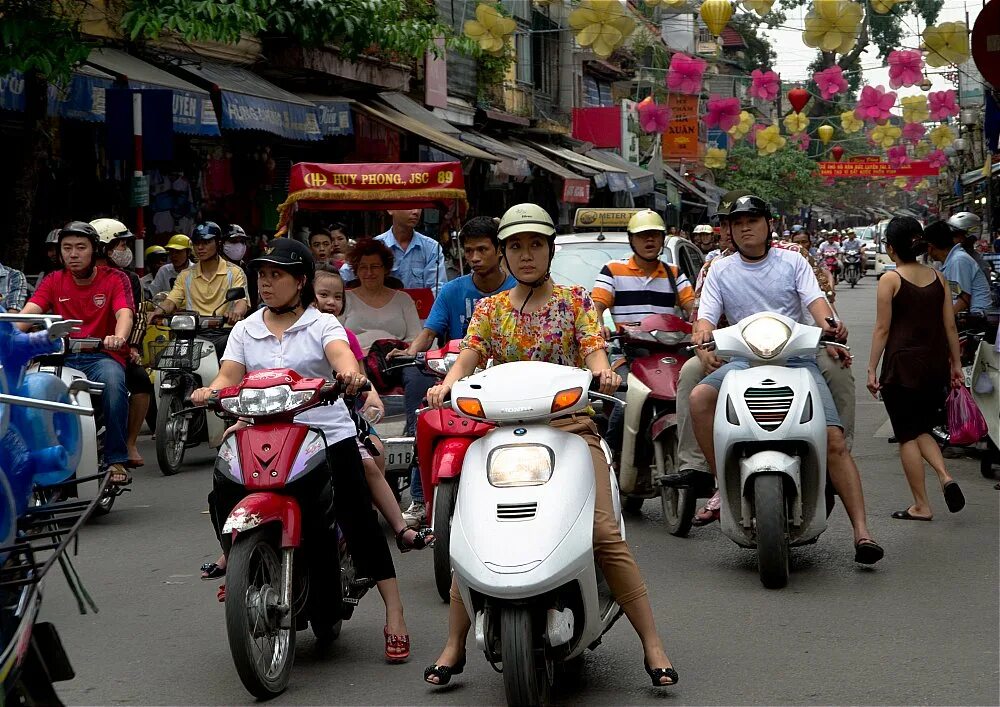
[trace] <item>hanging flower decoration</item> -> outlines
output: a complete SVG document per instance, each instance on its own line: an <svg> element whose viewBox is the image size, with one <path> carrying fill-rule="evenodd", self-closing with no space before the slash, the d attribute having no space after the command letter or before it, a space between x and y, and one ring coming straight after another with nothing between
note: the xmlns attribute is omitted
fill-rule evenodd
<svg viewBox="0 0 1000 707"><path fill-rule="evenodd" d="M919 158L925 158L929 155L931 151L931 145L923 139L915 144L914 149L914 155Z"/></svg>
<svg viewBox="0 0 1000 707"><path fill-rule="evenodd" d="M952 144L955 139L955 134L948 125L939 125L931 130L928 136L932 144L937 148L942 150Z"/></svg>
<svg viewBox="0 0 1000 707"><path fill-rule="evenodd" d="M894 179L893 185L898 189L904 189L907 184L907 177L898 177Z"/></svg>
<svg viewBox="0 0 1000 707"><path fill-rule="evenodd" d="M842 69L838 66L834 66L814 73L813 78L819 89L823 99L828 100L841 93L847 91L848 87L848 82L844 79Z"/></svg>
<svg viewBox="0 0 1000 707"><path fill-rule="evenodd" d="M931 167L942 168L946 167L948 164L948 155L941 149L935 149L927 155L927 161Z"/></svg>
<svg viewBox="0 0 1000 707"><path fill-rule="evenodd" d="M771 9L774 3L774 0L743 0L742 4L749 10L755 12L762 17L772 10Z"/></svg>
<svg viewBox="0 0 1000 707"><path fill-rule="evenodd" d="M926 62L929 67L940 67L952 64L957 66L963 63L969 58L970 51L967 25L963 22L947 22L934 26L927 27L923 33L923 47L927 52Z"/></svg>
<svg viewBox="0 0 1000 707"><path fill-rule="evenodd" d="M855 111L848 111L841 113L841 124L844 132L850 134L861 130L864 126L864 122L856 116Z"/></svg>
<svg viewBox="0 0 1000 707"><path fill-rule="evenodd" d="M717 127L721 130L727 132L740 123L740 100L736 98L722 98L714 95L706 102L706 114L702 117L706 127L711 128Z"/></svg>
<svg viewBox="0 0 1000 707"><path fill-rule="evenodd" d="M956 95L954 89L949 89L944 91L934 92L930 92L927 97L929 104L929 118L933 120L943 120L949 117L953 117L959 115L959 108L956 101Z"/></svg>
<svg viewBox="0 0 1000 707"><path fill-rule="evenodd" d="M754 69L751 73L751 83L748 93L752 97L767 101L774 101L778 95L780 88L780 80L778 74L771 70Z"/></svg>
<svg viewBox="0 0 1000 707"><path fill-rule="evenodd" d="M475 13L476 19L467 20L464 24L464 32L466 36L478 42L482 51L496 55L501 54L508 39L516 29L516 22L512 19L501 14L494 6L484 3L478 3Z"/></svg>
<svg viewBox="0 0 1000 707"><path fill-rule="evenodd" d="M916 122L912 122L904 125L902 129L902 137L912 143L917 144L922 139L926 132L925 126L921 123Z"/></svg>
<svg viewBox="0 0 1000 707"><path fill-rule="evenodd" d="M739 122L727 131L730 136L735 140L739 140L748 135L754 124L754 118L752 114L747 111L741 111L739 117Z"/></svg>
<svg viewBox="0 0 1000 707"><path fill-rule="evenodd" d="M704 159L704 165L711 169L721 169L726 166L727 150L712 147L707 150Z"/></svg>
<svg viewBox="0 0 1000 707"><path fill-rule="evenodd" d="M922 95L916 95L914 96L904 97L900 100L902 107L902 117L905 123L921 123L930 119L927 98Z"/></svg>
<svg viewBox="0 0 1000 707"><path fill-rule="evenodd" d="M637 105L637 110L640 126L646 133L662 133L666 131L672 116L672 112L669 106L657 104L650 95Z"/></svg>
<svg viewBox="0 0 1000 707"><path fill-rule="evenodd" d="M805 28L803 34L803 42L808 46L826 51L844 54L850 51L856 44L863 13L862 5L850 0L815 0L805 19Z"/></svg>
<svg viewBox="0 0 1000 707"><path fill-rule="evenodd" d="M668 88L672 91L692 95L700 94L702 79L708 63L703 60L690 57L682 53L676 53L672 57L666 80Z"/></svg>
<svg viewBox="0 0 1000 707"><path fill-rule="evenodd" d="M901 146L890 147L886 152L888 163L894 167L900 167L908 163L908 158L906 146L899 145Z"/></svg>
<svg viewBox="0 0 1000 707"><path fill-rule="evenodd" d="M904 2L907 0L871 0L871 7L873 11L879 14L886 14L892 11L893 7L900 2Z"/></svg>
<svg viewBox="0 0 1000 707"><path fill-rule="evenodd" d="M809 122L808 117L800 113L790 112L783 120L784 125L788 133L793 135L804 131L808 128Z"/></svg>
<svg viewBox="0 0 1000 707"><path fill-rule="evenodd" d="M883 86L872 86L868 85L863 87L854 116L861 120L872 121L887 120L890 116L890 111L896 100L896 92L886 92Z"/></svg>
<svg viewBox="0 0 1000 707"><path fill-rule="evenodd" d="M893 50L888 56L890 87L894 89L916 85L922 81L923 60L919 50Z"/></svg>
<svg viewBox="0 0 1000 707"><path fill-rule="evenodd" d="M811 139L808 133L800 132L793 135L789 138L790 142L796 147L802 151L806 151L811 143Z"/></svg>
<svg viewBox="0 0 1000 707"><path fill-rule="evenodd" d="M772 154L785 146L786 140L780 133L778 124L774 124L769 126L760 128L757 132L755 138L756 145L759 155L764 156Z"/></svg>
<svg viewBox="0 0 1000 707"><path fill-rule="evenodd" d="M876 125L871 132L869 136L875 145L885 148L891 147L901 136L901 129L891 124Z"/></svg>
<svg viewBox="0 0 1000 707"><path fill-rule="evenodd" d="M581 0L580 6L569 14L568 19L570 25L576 32L576 40L583 47L589 47L601 58L608 58L635 29L635 22L628 16L619 0Z"/></svg>

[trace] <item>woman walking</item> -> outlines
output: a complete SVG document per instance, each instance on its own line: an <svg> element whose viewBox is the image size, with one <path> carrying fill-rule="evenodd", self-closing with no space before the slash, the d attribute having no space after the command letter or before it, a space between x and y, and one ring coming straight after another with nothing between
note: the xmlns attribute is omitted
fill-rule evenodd
<svg viewBox="0 0 1000 707"><path fill-rule="evenodd" d="M913 505L892 514L893 519L930 521L934 517L926 491L923 461L927 461L938 476L949 512L957 512L965 506L965 499L960 488L946 469L941 451L930 434L945 400L949 382L953 389L963 384L957 332L951 300L942 274L915 261L923 248L922 228L917 220L909 217L896 217L891 220L886 230L887 252L897 267L879 279L877 291L877 317L872 339L867 387L875 398L880 391L897 439L903 469L913 496ZM880 378L876 379L876 368L885 353Z"/></svg>

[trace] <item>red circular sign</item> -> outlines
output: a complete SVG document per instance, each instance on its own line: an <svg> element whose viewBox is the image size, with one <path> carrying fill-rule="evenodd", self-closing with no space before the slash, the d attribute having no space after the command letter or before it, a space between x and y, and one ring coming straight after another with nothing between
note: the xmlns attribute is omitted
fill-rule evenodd
<svg viewBox="0 0 1000 707"><path fill-rule="evenodd" d="M990 0L979 14L973 29L971 39L971 52L976 65L985 80L1000 91L1000 0Z"/></svg>

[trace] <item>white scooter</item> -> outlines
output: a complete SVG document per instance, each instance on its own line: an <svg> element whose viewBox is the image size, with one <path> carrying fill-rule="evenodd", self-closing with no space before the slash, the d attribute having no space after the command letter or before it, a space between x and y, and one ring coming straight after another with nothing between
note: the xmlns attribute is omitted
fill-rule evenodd
<svg viewBox="0 0 1000 707"><path fill-rule="evenodd" d="M786 367L781 364L795 356L814 356L820 347L841 344L821 343L822 328L804 325L779 314L762 312L743 319L735 325L713 331L713 341L700 346L725 359L736 357L750 360L751 368L728 373L719 393L714 422L714 444L721 502L720 519L721 531L740 546L757 549L760 580L766 588L780 588L788 584L789 547L814 542L826 527L826 470L827 424L817 384L807 369Z"/></svg>
<svg viewBox="0 0 1000 707"><path fill-rule="evenodd" d="M984 441L986 446L980 457L981 472L984 477L993 479L993 464L1000 464L1000 355L996 346L984 339L980 343L970 374L972 395L987 423L988 435Z"/></svg>
<svg viewBox="0 0 1000 707"><path fill-rule="evenodd" d="M546 702L558 675L568 668L579 668L584 649L596 647L621 612L595 562L593 552L593 519L596 493L591 452L582 438L547 425L550 419L584 411L593 398L618 403L615 398L588 391L594 380L590 371L540 362L513 362L487 369L457 382L451 390L452 407L459 415L498 426L470 445L464 461L450 536L450 555L459 590L475 627L476 643L492 664L502 663L507 704L538 704ZM615 512L624 538L619 495L614 473L609 471ZM611 451L603 445L610 467Z"/></svg>

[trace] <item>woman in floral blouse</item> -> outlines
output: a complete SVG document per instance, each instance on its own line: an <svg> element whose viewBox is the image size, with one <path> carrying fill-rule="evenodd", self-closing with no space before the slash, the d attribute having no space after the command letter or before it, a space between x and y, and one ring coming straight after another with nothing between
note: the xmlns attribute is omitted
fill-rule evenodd
<svg viewBox="0 0 1000 707"><path fill-rule="evenodd" d="M468 375L491 358L495 364L531 360L590 369L599 380L601 393L614 393L622 380L610 368L594 304L583 287L554 285L548 274L554 250L555 228L547 212L532 203L511 207L500 222L499 238L508 270L519 283L514 289L480 300L475 309L459 357L442 383L428 390L427 399L431 407L442 408L454 382ZM678 676L666 655L657 631L643 580L631 552L621 536L613 509L609 470L595 423L587 414L577 414L553 420L551 425L583 437L591 451L597 486L594 522L594 553L612 591L639 636L643 646L645 667L655 687L676 684ZM463 672L466 660L465 647L470 621L456 586L452 583L448 641L437 662L425 670L425 680L434 685L446 685L453 675Z"/></svg>

